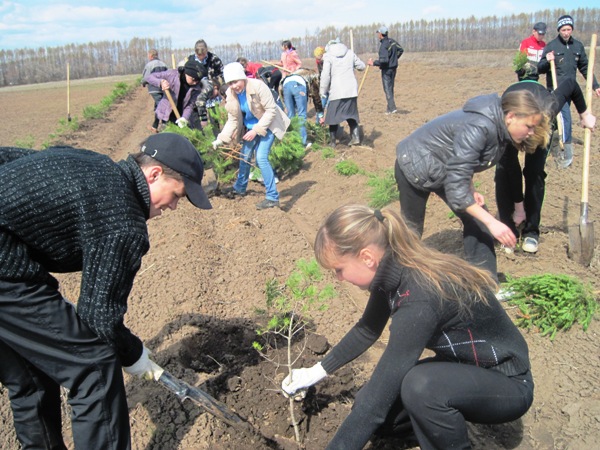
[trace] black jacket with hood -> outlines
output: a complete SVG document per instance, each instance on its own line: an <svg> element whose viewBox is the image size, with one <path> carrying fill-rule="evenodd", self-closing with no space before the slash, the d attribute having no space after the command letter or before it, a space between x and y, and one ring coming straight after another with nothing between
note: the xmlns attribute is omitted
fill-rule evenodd
<svg viewBox="0 0 600 450"><path fill-rule="evenodd" d="M508 144L512 142L504 121L504 114L501 107L501 98L496 94L477 96L467 101L463 108L443 115L425 124L399 143L396 150L397 161L401 170L413 186L424 191L432 191L443 189L451 208L459 213L476 202L470 185L474 173L481 172L494 166L502 156Z"/></svg>

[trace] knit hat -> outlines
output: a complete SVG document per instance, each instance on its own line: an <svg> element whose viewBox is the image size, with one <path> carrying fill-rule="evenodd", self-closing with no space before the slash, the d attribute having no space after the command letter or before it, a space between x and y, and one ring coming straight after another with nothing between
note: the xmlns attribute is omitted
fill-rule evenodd
<svg viewBox="0 0 600 450"><path fill-rule="evenodd" d="M181 175L184 183L187 198L195 206L202 209L211 209L212 207L208 198L201 185L204 170L202 160L198 151L190 142L187 138L175 133L167 133L163 132L149 136L141 147L141 151L151 157L164 164Z"/></svg>
<svg viewBox="0 0 600 450"><path fill-rule="evenodd" d="M246 80L247 78L245 71L242 65L238 62L233 62L226 65L223 70L223 75L225 83L228 83L239 80Z"/></svg>
<svg viewBox="0 0 600 450"><path fill-rule="evenodd" d="M574 23L573 18L569 15L563 15L558 19L557 26L557 31L561 31L559 30L564 26L570 26L574 29Z"/></svg>
<svg viewBox="0 0 600 450"><path fill-rule="evenodd" d="M203 78L207 76L207 71L204 65L190 58L184 65L184 73L194 79L195 81L199 81Z"/></svg>
<svg viewBox="0 0 600 450"><path fill-rule="evenodd" d="M323 56L325 52L325 51L324 47L320 46L319 46L315 48L314 52L314 56L317 58L319 58Z"/></svg>

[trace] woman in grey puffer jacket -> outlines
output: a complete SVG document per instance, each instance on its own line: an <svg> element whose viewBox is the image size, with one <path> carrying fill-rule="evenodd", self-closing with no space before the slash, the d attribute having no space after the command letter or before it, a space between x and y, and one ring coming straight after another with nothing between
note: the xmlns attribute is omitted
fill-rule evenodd
<svg viewBox="0 0 600 450"><path fill-rule="evenodd" d="M432 192L441 197L461 220L464 227L463 235L465 256L468 261L488 270L497 280L497 271L494 238L507 247L516 246L516 238L511 229L488 212L482 195L476 192L473 185L473 175L496 165L509 142L524 151L547 143L549 132L549 105L528 91L506 93L501 98L496 94L479 96L467 101L463 108L441 116L425 124L399 143L396 150L395 174L400 194L401 211L405 219L422 235L427 201Z"/></svg>
<svg viewBox="0 0 600 450"><path fill-rule="evenodd" d="M323 105L326 109L325 122L329 126L330 138L330 146L335 147L337 130L341 121L347 121L350 128L351 140L348 145L360 145L360 135L358 126L359 118L357 103L358 91L358 84L354 73L355 69L360 71L365 70L366 65L352 50L337 40L329 42L326 48L326 52L323 57L323 68L320 83L320 94L323 100Z"/></svg>

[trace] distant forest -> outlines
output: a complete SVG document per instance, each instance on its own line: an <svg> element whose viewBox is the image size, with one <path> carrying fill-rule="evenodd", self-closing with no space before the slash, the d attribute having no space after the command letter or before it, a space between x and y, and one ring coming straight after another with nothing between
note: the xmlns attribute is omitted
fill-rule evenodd
<svg viewBox="0 0 600 450"><path fill-rule="evenodd" d="M67 63L70 68L70 79L79 79L140 73L147 61L147 51L151 48L157 48L161 59L171 66L173 60L178 61L193 52L194 39L186 49L173 49L169 39L136 38L126 41L103 41L33 49L0 50L0 87L11 85L29 84L65 80ZM573 36L588 46L593 33L597 33L600 22L600 8L580 8L575 10L556 9L500 17L492 16L480 18L426 20L388 23L389 36L397 40L407 52L424 52L511 49L517 49L520 41L529 35L535 22L543 21L548 24L547 42L557 36L555 27L558 17L564 14L573 15L575 25ZM275 41L211 46L210 36L197 36L207 41L210 51L216 54L226 63L233 61L239 56L244 56L254 61L279 59L281 51L281 40L290 39L302 58L310 58L314 48L338 37L358 54L373 53L377 51L378 43L375 31L381 24L376 24L341 28L329 27L317 30L300 38L291 36Z"/></svg>

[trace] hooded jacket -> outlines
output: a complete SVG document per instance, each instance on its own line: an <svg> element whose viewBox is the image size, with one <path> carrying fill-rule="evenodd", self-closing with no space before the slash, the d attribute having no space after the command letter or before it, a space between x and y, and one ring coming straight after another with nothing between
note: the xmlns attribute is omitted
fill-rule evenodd
<svg viewBox="0 0 600 450"><path fill-rule="evenodd" d="M500 98L496 93L473 98L467 101L463 108L441 116L425 124L399 143L396 148L397 162L404 175L414 187L426 191L432 191L443 189L450 206L455 212L463 211L475 202L471 186L471 181L474 174L493 167L502 156L508 144L512 141L505 124Z"/></svg>
<svg viewBox="0 0 600 450"><path fill-rule="evenodd" d="M365 69L365 63L357 57L355 53L342 43L334 43L327 46L327 50L323 57L323 70L321 74L320 87L320 95L323 97L328 95L330 101L348 98L358 97L358 84L354 72L355 69L361 71Z"/></svg>
<svg viewBox="0 0 600 450"><path fill-rule="evenodd" d="M247 79L245 94L252 113L259 121L252 129L260 136L265 136L270 129L278 139L282 139L291 121L284 112L276 104L270 89L263 81L255 79ZM227 99L225 105L228 115L227 121L217 138L226 144L232 141L238 142L245 128L244 125L243 115L237 95L233 92L231 88L228 88L226 94Z"/></svg>
<svg viewBox="0 0 600 450"><path fill-rule="evenodd" d="M162 79L168 80L170 86L169 90L173 98L174 103L178 106L179 102L178 98L181 86L180 72L176 69L170 69L166 71L146 74L145 81L154 86L160 87ZM190 86L181 104L183 105L182 111L179 111L180 115L189 121L191 116L194 105L202 87L207 79L203 79L198 85ZM171 114L173 110L168 99L165 95L158 104L155 112L157 117L164 122L168 122Z"/></svg>

